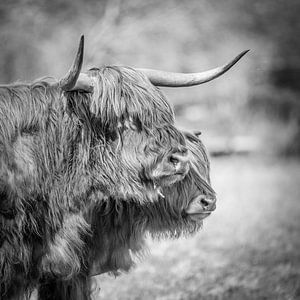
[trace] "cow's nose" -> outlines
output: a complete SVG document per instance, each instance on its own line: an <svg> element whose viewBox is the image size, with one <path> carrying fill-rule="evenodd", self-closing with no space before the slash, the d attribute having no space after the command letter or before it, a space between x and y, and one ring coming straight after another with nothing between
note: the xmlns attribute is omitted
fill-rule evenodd
<svg viewBox="0 0 300 300"><path fill-rule="evenodd" d="M170 154L169 158L169 162L175 167L176 171L176 173L185 173L187 172L188 164L189 161L188 160L187 152L183 151L184 152L177 152Z"/></svg>
<svg viewBox="0 0 300 300"><path fill-rule="evenodd" d="M191 215L197 218L197 215L201 220L205 218L210 215L212 211L216 210L216 197L209 197L206 195L198 195L192 199L185 210L185 212L189 215Z"/></svg>
<svg viewBox="0 0 300 300"><path fill-rule="evenodd" d="M200 201L202 206L204 210L208 210L211 211L215 210L216 206L216 198L210 198L202 197Z"/></svg>

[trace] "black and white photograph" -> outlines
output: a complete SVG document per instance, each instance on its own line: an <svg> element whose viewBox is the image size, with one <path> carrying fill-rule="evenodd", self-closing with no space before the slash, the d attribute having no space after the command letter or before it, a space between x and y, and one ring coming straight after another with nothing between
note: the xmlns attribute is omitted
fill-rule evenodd
<svg viewBox="0 0 300 300"><path fill-rule="evenodd" d="M4 0L0 0L0 300L300 300L300 21L300 0Z"/></svg>

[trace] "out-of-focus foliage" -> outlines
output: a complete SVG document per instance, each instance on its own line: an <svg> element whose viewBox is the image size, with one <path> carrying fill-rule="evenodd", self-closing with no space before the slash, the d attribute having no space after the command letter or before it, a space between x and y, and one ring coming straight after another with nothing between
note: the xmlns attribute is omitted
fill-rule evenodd
<svg viewBox="0 0 300 300"><path fill-rule="evenodd" d="M251 52L230 72L214 82L198 87L165 91L176 107L179 125L185 128L206 130L212 141L223 137L230 142L232 137L238 135L255 137L266 151L264 144L277 146L276 150L300 154L300 118L299 97L300 43L296 33L300 31L298 19L300 4L299 0L251 0L228 0L224 1L210 0L149 0L145 1L137 0L126 1L118 0L47 0L1 0L0 5L0 82L7 83L19 80L30 80L47 75L59 77L65 73L71 63L80 35L85 33L86 41L85 68L109 64L120 64L133 66L159 68L169 70L187 72L200 71L222 64L232 58L240 51L250 48Z"/></svg>

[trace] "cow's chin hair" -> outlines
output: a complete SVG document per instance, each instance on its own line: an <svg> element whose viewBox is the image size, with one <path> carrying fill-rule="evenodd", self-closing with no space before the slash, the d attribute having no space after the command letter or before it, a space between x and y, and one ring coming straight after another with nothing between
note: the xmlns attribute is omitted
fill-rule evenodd
<svg viewBox="0 0 300 300"><path fill-rule="evenodd" d="M117 275L123 271L127 272L134 265L136 260L144 256L147 251L145 245L145 240L148 235L155 239L164 239L177 238L181 236L190 236L199 230L203 224L202 220L194 220L188 215L184 213L183 206L186 206L190 199L183 202L181 198L174 199L175 194L178 192L188 195L191 186L187 186L185 191L183 191L184 183L170 195L166 194L164 199L162 198L156 202L140 205L135 202L121 201L109 198L101 203L98 203L88 211L92 212L89 217L91 221L91 228L93 228L90 261L92 262L91 275L107 272Z"/></svg>
<svg viewBox="0 0 300 300"><path fill-rule="evenodd" d="M200 230L203 224L203 219L188 215L185 211L189 204L194 199L196 194L208 194L214 192L204 186L203 190L198 187L202 181L195 181L195 178L199 180L203 180L202 176L196 177L194 171L190 171L184 180L178 182L172 186L162 188L163 197L155 202L140 204L134 202L122 201L118 201L111 199L101 203L98 202L91 210L92 214L90 218L92 224L92 228L94 228L91 260L92 264L92 270L91 275L107 272L117 275L121 271L127 272L135 263L136 258L139 258L146 253L145 240L148 235L155 239L163 239L178 238L181 236L190 236Z"/></svg>

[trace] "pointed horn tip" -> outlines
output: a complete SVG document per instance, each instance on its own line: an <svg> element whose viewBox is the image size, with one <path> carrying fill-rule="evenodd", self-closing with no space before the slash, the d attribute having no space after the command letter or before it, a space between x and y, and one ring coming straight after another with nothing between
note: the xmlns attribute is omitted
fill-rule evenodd
<svg viewBox="0 0 300 300"><path fill-rule="evenodd" d="M84 48L84 35L82 34L80 38L79 48L80 46L80 48Z"/></svg>
<svg viewBox="0 0 300 300"><path fill-rule="evenodd" d="M79 46L78 48L78 52L80 55L80 57L83 57L84 49L84 35L81 35L80 40Z"/></svg>
<svg viewBox="0 0 300 300"><path fill-rule="evenodd" d="M250 49L249 49L242 51L238 56L240 59L242 57L250 51Z"/></svg>
<svg viewBox="0 0 300 300"><path fill-rule="evenodd" d="M234 65L246 54L251 50L249 49L242 51L241 53L236 56L233 60L226 65L225 66L226 71L228 70Z"/></svg>
<svg viewBox="0 0 300 300"><path fill-rule="evenodd" d="M80 67L81 68L83 60L84 50L84 35L81 35L79 44L77 52L73 65L73 67L77 66L77 62Z"/></svg>

